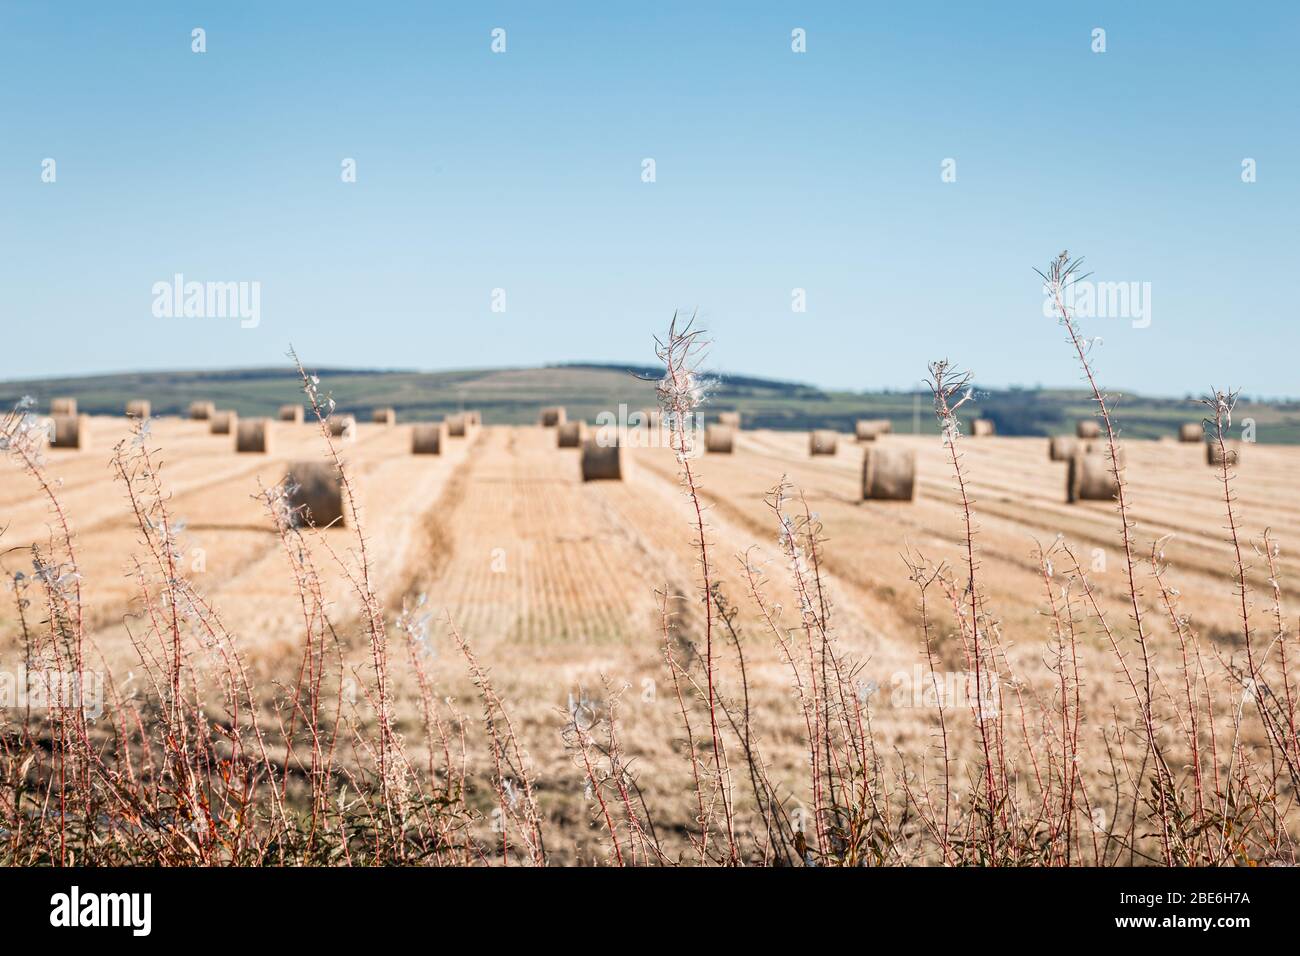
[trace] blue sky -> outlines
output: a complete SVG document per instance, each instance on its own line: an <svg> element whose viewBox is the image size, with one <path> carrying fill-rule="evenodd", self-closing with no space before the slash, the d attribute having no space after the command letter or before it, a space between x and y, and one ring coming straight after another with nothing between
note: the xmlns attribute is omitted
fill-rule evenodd
<svg viewBox="0 0 1300 956"><path fill-rule="evenodd" d="M1293 275L1300 194L1300 7L1294 4L438 3L54 3L4 0L0 16L0 379L117 370L277 365L291 342L309 364L436 369L586 360L644 362L674 309L700 309L719 369L852 388L913 387L932 358L951 357L989 385L1075 385L1079 376L1032 273L1063 248L1085 256L1101 281L1150 283L1149 327L1118 317L1089 320L1103 380L1114 387L1174 396L1229 384L1259 395L1295 395L1296 306L1277 282ZM156 317L151 288L179 272L188 280L260 282L260 323L243 329L237 319ZM206 29L207 53L191 52L193 28ZM793 28L806 29L807 53L791 52ZM343 159L356 159L357 182L341 182ZM1242 159L1256 160L1257 182L1242 183ZM495 27L506 29L506 53L489 49ZM1106 53L1091 51L1093 28L1106 29ZM807 312L791 311L793 289L806 289ZM941 162L956 159L956 182L941 182ZM655 159L656 182L642 182L642 159ZM56 160L56 182L41 182L44 159ZM492 311L493 289L505 289L506 312Z"/></svg>

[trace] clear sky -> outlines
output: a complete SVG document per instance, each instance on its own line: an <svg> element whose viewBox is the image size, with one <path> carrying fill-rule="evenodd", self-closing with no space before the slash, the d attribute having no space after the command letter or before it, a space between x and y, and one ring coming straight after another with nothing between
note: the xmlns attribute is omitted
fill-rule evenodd
<svg viewBox="0 0 1300 956"><path fill-rule="evenodd" d="M277 365L291 342L309 364L438 369L588 360L643 362L674 309L698 309L715 340L712 364L724 370L851 388L913 387L931 358L951 357L988 385L1076 385L1079 376L1031 272L1063 249L1085 256L1101 281L1150 283L1148 326L1121 317L1090 320L1103 380L1114 387L1174 396L1232 384L1257 395L1296 395L1297 306L1284 286L1294 275L1300 190L1300 3L613 3L49 2L1 0L0 22L0 379L123 370ZM188 280L260 283L260 321L155 316L153 286L180 273ZM192 52L193 28L206 30L206 53ZM806 53L791 51L793 29L806 30ZM493 28L505 29L506 52L491 51ZM1241 181L1245 158L1256 160L1256 182ZM805 289L806 312L792 311L793 289ZM341 181L347 158L356 161L356 183ZM944 160L955 159L956 181L942 182ZM493 311L493 289L505 289L505 312ZM1105 53L1093 52L1096 27L1105 29ZM643 182L644 159L655 160L655 182Z"/></svg>

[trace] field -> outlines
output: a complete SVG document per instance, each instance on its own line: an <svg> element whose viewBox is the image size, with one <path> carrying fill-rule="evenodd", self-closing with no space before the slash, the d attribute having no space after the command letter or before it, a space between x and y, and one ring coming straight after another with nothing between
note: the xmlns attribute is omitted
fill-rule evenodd
<svg viewBox="0 0 1300 956"><path fill-rule="evenodd" d="M544 832L546 861L596 863L731 859L777 862L830 859L899 863L970 859L1023 862L1272 861L1290 853L1293 790L1265 730L1251 724L1241 677L1246 646L1220 468L1208 467L1203 443L1127 439L1126 495L1146 640L1131 638L1134 605L1115 501L1065 503L1065 463L1048 460L1046 438L963 436L958 443L965 502L973 508L979 609L965 618L968 533L949 446L937 435L886 434L877 444L915 450L918 486L914 502L862 501L862 445L843 433L834 456L809 457L807 433L746 427L733 454L688 458L703 510L711 601L703 600L697 515L669 436L630 449L627 480L582 482L576 449L557 449L554 429L488 422L435 457L410 455L410 427L360 424L355 440L337 445L356 488L365 552L353 526L288 531L276 522L275 489L292 461L325 459L330 449L317 424L278 424L271 454L241 454L203 422L161 416L141 435L122 417L94 416L90 449L43 452L47 493L14 455L0 469L0 563L12 587L0 614L0 660L8 673L28 664L45 625L55 657L76 628L84 634L84 668L108 674L105 709L86 730L101 753L149 752L147 718L165 719L169 680L194 713L168 717L193 732L209 720L230 738L209 749L249 772L249 790L279 787L296 814L359 800L366 833L384 830L384 808L436 792L452 822L424 807L438 860L538 859L531 834ZM1300 449L1252 443L1231 473L1258 644L1273 638L1273 584L1296 580L1300 506L1292 491ZM1149 647L1154 722L1171 793L1150 797L1133 663ZM10 785L25 735L42 739L40 763L23 767L31 800L50 784L61 727L37 731L4 727ZM158 806L191 821L198 815L166 772L146 773L158 842L171 846ZM71 526L79 597L41 596L42 570L66 550L60 513ZM185 840L198 861L277 858L250 836ZM326 772L285 699L313 712L332 735ZM1165 801L1196 807L1198 828L1161 840L1151 822L1174 817ZM213 834L232 817L229 780L199 800ZM1270 759L1281 786L1270 805L1238 806ZM996 758L981 761L980 701L994 706ZM984 687L954 686L934 700L935 679L967 681L972 661L984 661ZM1283 659L1269 698L1289 720L1291 691ZM1020 842L981 837L1009 807ZM55 857L66 844L47 833L25 852ZM1271 563L1249 548L1265 531L1281 545ZM1293 641L1283 615L1266 666ZM142 827L139 806L100 811ZM274 733L252 745L248 710ZM722 701L721 731L710 731L712 687ZM1069 803L1061 814L1030 812L1052 800ZM152 559L175 563L162 581Z"/></svg>

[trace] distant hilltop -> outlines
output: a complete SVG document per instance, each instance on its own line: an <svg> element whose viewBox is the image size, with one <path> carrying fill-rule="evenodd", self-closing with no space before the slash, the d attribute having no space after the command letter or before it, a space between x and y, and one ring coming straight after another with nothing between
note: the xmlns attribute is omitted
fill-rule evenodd
<svg viewBox="0 0 1300 956"><path fill-rule="evenodd" d="M391 369L318 368L313 370L341 410L367 416L377 407L395 407L400 421L431 420L467 407L481 410L486 424L525 424L535 422L541 405L564 405L571 417L592 421L600 411L617 411L621 403L633 410L654 406L657 366L608 363L574 363L530 368L473 369L431 372ZM155 415L182 415L192 401L208 400L246 416L275 414L280 405L304 400L295 370L286 367L123 373L0 382L0 402L7 408L30 394L44 410L54 396L76 397L80 411L92 414L122 414L128 399L148 399ZM857 418L888 418L899 433L938 433L928 392L828 390L805 384L727 373L711 373L716 382L702 410L707 418L718 411L741 410L747 427L782 429L832 428L851 433ZM1083 390L1031 388L977 389L969 416L990 418L1000 435L1047 435L1073 432L1075 420L1093 415L1091 396ZM1151 438L1173 435L1182 422L1200 420L1205 409L1192 399L1157 398L1115 391L1113 411L1124 437ZM1259 442L1300 444L1300 402L1242 402L1234 414L1234 425L1252 418Z"/></svg>

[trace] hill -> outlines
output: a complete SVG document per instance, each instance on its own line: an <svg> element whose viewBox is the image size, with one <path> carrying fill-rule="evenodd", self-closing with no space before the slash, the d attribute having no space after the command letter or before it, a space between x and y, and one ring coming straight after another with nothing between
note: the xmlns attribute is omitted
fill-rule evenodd
<svg viewBox="0 0 1300 956"><path fill-rule="evenodd" d="M374 407L395 406L401 420L429 420L466 407L481 409L487 423L518 424L534 422L540 405L564 404L571 416L593 420L598 413L626 404L630 412L653 405L656 367L577 363L534 368L474 369L436 372L335 368L318 369L322 388L333 396L340 408L367 419ZM191 401L205 398L245 416L274 414L278 406L303 399L296 374L288 367L275 368L129 373L0 382L0 401L7 407L29 394L45 409L51 396L74 396L82 410L94 414L120 414L128 398L149 398L155 415L182 415ZM850 432L857 417L888 417L898 432L936 433L928 392L834 391L799 383L730 374L718 374L705 411L738 409L749 426L778 429L834 428ZM1071 430L1074 420L1093 414L1089 395L1080 389L978 389L971 413L991 418L1004 435L1046 435ZM1200 419L1204 410L1192 398L1174 399L1115 392L1114 409L1126 435L1151 438L1171 434L1180 422ZM1241 402L1234 424L1253 419L1260 442L1300 444L1300 402Z"/></svg>

